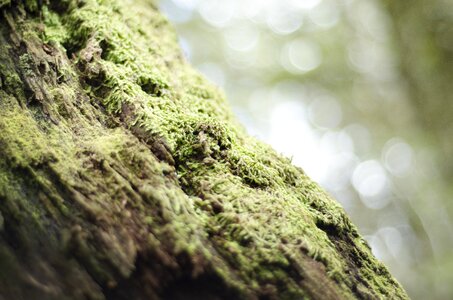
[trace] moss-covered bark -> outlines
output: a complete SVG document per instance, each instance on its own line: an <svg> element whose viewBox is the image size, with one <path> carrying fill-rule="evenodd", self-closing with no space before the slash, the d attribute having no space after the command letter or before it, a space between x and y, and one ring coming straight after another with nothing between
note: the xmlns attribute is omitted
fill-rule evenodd
<svg viewBox="0 0 453 300"><path fill-rule="evenodd" d="M80 0L50 1L40 8L39 1L3 1L0 7L0 299L306 299L406 299L406 294L381 263L377 261L340 206L287 159L280 156L267 146L246 135L232 116L222 93L209 84L182 59L173 30L149 0Z"/></svg>

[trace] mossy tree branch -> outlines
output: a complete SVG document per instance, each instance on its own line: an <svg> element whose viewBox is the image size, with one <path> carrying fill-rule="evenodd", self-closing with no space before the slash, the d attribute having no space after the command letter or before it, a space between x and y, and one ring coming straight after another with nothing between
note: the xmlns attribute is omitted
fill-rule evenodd
<svg viewBox="0 0 453 300"><path fill-rule="evenodd" d="M233 117L222 93L208 83L185 62L178 48L173 30L149 0L78 0L50 1L40 7L40 1L22 1L0 1L0 298L11 299L258 299L349 299L407 299L406 294L381 263L377 261L341 207L287 159L277 154L268 146L247 135Z"/></svg>

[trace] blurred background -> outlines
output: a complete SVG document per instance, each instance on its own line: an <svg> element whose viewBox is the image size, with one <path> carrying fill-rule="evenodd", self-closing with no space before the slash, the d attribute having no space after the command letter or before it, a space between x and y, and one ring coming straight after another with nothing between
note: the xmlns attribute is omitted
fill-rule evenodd
<svg viewBox="0 0 453 300"><path fill-rule="evenodd" d="M160 0L161 9L175 25L186 57L215 84L225 90L234 111L251 134L270 144L278 151L289 157L341 203L372 247L373 253L388 266L413 299L453 299L453 20L453 0L447 0L205 0Z"/></svg>

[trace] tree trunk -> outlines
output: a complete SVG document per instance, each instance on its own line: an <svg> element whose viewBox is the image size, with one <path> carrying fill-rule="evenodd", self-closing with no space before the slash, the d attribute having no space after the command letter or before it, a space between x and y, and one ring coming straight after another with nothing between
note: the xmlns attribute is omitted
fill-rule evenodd
<svg viewBox="0 0 453 300"><path fill-rule="evenodd" d="M42 2L32 0L18 1L0 0L0 299L302 299L407 299L406 294L381 263L377 261L341 207L287 159L277 154L266 145L246 135L233 117L221 92L209 84L184 61L178 48L174 32L149 0L71 0Z"/></svg>

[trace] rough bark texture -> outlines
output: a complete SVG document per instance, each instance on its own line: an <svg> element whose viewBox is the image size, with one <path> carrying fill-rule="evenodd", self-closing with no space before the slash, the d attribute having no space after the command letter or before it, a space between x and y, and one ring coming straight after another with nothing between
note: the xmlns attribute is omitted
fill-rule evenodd
<svg viewBox="0 0 453 300"><path fill-rule="evenodd" d="M40 8L40 1L2 1L0 8L0 299L343 299L352 298L375 299L407 299L406 294L381 263L377 261L340 206L287 159L280 156L267 146L246 135L232 116L222 94L209 84L182 59L173 30L150 1L82 0L50 1Z"/></svg>

